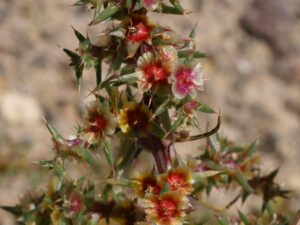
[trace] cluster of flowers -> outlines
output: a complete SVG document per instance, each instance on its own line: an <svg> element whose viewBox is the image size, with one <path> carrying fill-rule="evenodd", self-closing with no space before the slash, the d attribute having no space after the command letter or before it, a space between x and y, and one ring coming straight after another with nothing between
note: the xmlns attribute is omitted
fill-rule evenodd
<svg viewBox="0 0 300 225"><path fill-rule="evenodd" d="M136 177L132 185L136 193L139 198L138 205L145 210L147 217L147 221L151 221L156 224L163 225L173 224L176 225L183 224L187 213L191 212L192 207L187 196L191 194L193 190L193 186L192 185L194 182L190 168L186 167L178 167L160 175L148 173L143 173Z"/></svg>
<svg viewBox="0 0 300 225"><path fill-rule="evenodd" d="M191 136L188 127L200 127L195 112L214 113L216 112L196 99L198 91L203 91L204 80L199 59L206 55L195 50L195 28L187 38L182 38L170 29L149 22L147 15L148 11L181 15L185 13L179 0L164 1L160 0L79 0L75 5L89 5L94 11L94 17L90 25L94 25L101 22L114 21L113 25L99 33L97 41L92 43L90 39L74 29L79 45L77 52L63 49L71 60L71 66L75 68L77 81L80 86L84 69L95 68L97 84L92 93L95 99L86 106L82 125L78 126L76 137L70 140L65 139L47 122L47 127L52 135L56 154L53 160L41 162L43 166L54 170L54 184L50 184L47 192L31 200L30 209L25 211L6 208L15 214L23 224L52 224L56 225L67 224L103 224L103 218L109 222L118 217L117 224L136 224L140 223L162 225L179 225L185 223L189 214L193 211L192 199L212 210L208 203L204 203L200 192L209 193L213 187L223 186L228 189L233 181L241 189L241 193L230 205L241 197L245 200L251 194L258 193L263 189L273 190L264 192L264 208L270 208L269 201L276 197L285 197L286 192L277 187L273 181L276 172L264 177L255 172L257 159L253 154L253 147L237 147L222 139L214 140L211 136L217 132L220 126L220 115L216 127L205 133ZM70 182L66 175L65 161L73 159L85 164L97 177L99 165L97 158L98 154L104 154L110 167L109 174L101 178L102 184L96 184L96 180L83 178L76 182ZM208 141L203 153L198 158L182 161L175 149L175 143L201 139L206 137ZM128 178L134 161L143 152L150 152L153 157L154 166L151 172L143 172L131 179ZM107 77L102 76L102 64L104 60L109 64ZM42 221L42 223L29 223L33 221ZM219 224L229 224L221 220ZM115 186L124 186L121 190ZM97 191L96 185L102 188Z"/></svg>

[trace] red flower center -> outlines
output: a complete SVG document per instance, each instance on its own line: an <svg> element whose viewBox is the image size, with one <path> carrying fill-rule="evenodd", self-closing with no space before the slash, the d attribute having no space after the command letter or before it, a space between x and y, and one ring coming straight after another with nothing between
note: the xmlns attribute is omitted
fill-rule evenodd
<svg viewBox="0 0 300 225"><path fill-rule="evenodd" d="M91 131L94 133L102 135L104 132L107 126L107 122L105 118L101 115L97 114L98 115L93 116L91 120L90 121L91 127Z"/></svg>
<svg viewBox="0 0 300 225"><path fill-rule="evenodd" d="M152 83L160 82L162 81L166 81L169 75L166 71L157 64L152 64L145 67L144 66L144 71L145 77L147 81L147 82Z"/></svg>
<svg viewBox="0 0 300 225"><path fill-rule="evenodd" d="M164 200L160 200L157 205L157 212L159 219L163 220L164 221L169 220L176 216L178 211L176 205L176 203L170 199L162 199Z"/></svg>
<svg viewBox="0 0 300 225"><path fill-rule="evenodd" d="M150 38L150 34L145 25L141 22L139 23L129 30L128 39L129 41L136 42L141 42L146 40Z"/></svg>
<svg viewBox="0 0 300 225"><path fill-rule="evenodd" d="M169 175L167 180L169 185L172 190L177 190L184 189L186 185L185 177L183 175L176 173L172 173L170 174Z"/></svg>
<svg viewBox="0 0 300 225"><path fill-rule="evenodd" d="M160 190L160 187L158 185L156 180L150 177L148 178L147 178L142 181L143 183L142 187L142 191L145 193L146 192L153 194L159 194Z"/></svg>

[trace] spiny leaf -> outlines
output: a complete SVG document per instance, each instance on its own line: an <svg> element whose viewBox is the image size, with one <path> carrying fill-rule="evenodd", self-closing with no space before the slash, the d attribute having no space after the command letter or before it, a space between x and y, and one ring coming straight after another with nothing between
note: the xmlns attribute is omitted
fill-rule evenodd
<svg viewBox="0 0 300 225"><path fill-rule="evenodd" d="M89 164L91 165L95 164L94 159L90 152L85 148L78 146L74 147L72 147L71 150L72 151L74 152L81 158Z"/></svg>
<svg viewBox="0 0 300 225"><path fill-rule="evenodd" d="M22 215L22 207L20 206L16 206L12 207L8 206L0 206L0 208L14 215L15 216L20 217L18 216Z"/></svg>
<svg viewBox="0 0 300 225"><path fill-rule="evenodd" d="M48 169L53 169L55 165L56 161L54 160L51 160L47 161L40 161L40 165L43 167L50 168Z"/></svg>
<svg viewBox="0 0 300 225"><path fill-rule="evenodd" d="M234 145L235 146L230 146L226 148L226 153L237 153L242 152L246 149L245 148L240 146Z"/></svg>
<svg viewBox="0 0 300 225"><path fill-rule="evenodd" d="M123 82L127 83L136 82L138 80L138 76L137 73L129 73L131 74L126 74L121 76L114 80L114 82Z"/></svg>
<svg viewBox="0 0 300 225"><path fill-rule="evenodd" d="M216 113L212 108L206 105L202 104L197 108L198 111L206 113Z"/></svg>
<svg viewBox="0 0 300 225"><path fill-rule="evenodd" d="M96 77L96 81L98 87L102 81L102 59L98 59L96 65L95 63Z"/></svg>
<svg viewBox="0 0 300 225"><path fill-rule="evenodd" d="M180 0L170 0L170 3L175 7L177 11L181 12L183 15L184 11L184 10L179 1Z"/></svg>
<svg viewBox="0 0 300 225"><path fill-rule="evenodd" d="M163 138L165 136L165 132L158 124L154 123L153 123L150 128L150 133L158 137Z"/></svg>
<svg viewBox="0 0 300 225"><path fill-rule="evenodd" d="M197 23L196 23L193 28L189 35L190 38L195 38L196 34Z"/></svg>
<svg viewBox="0 0 300 225"><path fill-rule="evenodd" d="M180 126L181 126L184 121L185 118L184 115L180 115L177 119L172 125L171 128L166 135L167 136L173 132L177 130L176 129Z"/></svg>
<svg viewBox="0 0 300 225"><path fill-rule="evenodd" d="M132 161L134 158L137 151L137 147L136 149L135 146L133 142L129 141L123 141L121 145L121 149L119 154L117 158L119 159L115 161L117 165L114 167L116 167L118 171L122 170L126 167L132 163Z"/></svg>
<svg viewBox="0 0 300 225"><path fill-rule="evenodd" d="M103 21L108 19L120 11L121 11L122 7L119 5L111 5L109 6L103 10L97 13L96 14L94 19L92 23L92 25L98 24L99 23Z"/></svg>
<svg viewBox="0 0 300 225"><path fill-rule="evenodd" d="M159 115L165 111L169 109L172 102L171 98L167 98L163 103L159 105L154 113L154 116L152 117L155 117Z"/></svg>
<svg viewBox="0 0 300 225"><path fill-rule="evenodd" d="M119 179L110 178L112 179L108 179L100 180L108 184L114 185L127 187L131 187L132 183L136 181L134 181L129 179L125 179L117 178Z"/></svg>
<svg viewBox="0 0 300 225"><path fill-rule="evenodd" d="M242 173L242 172L238 170L235 175L235 177L237 181L242 187L245 191L249 193L253 193L253 189L252 188L248 182L246 178Z"/></svg>
<svg viewBox="0 0 300 225"><path fill-rule="evenodd" d="M70 66L74 67L76 74L76 79L78 84L81 85L82 80L82 76L84 68L84 64L82 62L81 56L76 53L64 48L63 51L69 56L71 61Z"/></svg>
<svg viewBox="0 0 300 225"><path fill-rule="evenodd" d="M83 35L77 30L73 27L72 28L77 38L80 43L86 41L87 39L83 36L85 35Z"/></svg>
<svg viewBox="0 0 300 225"><path fill-rule="evenodd" d="M181 58L186 58L190 56L192 56L192 58L196 59L203 58L207 58L208 56L207 54L197 51L190 51L186 50L184 51L178 51L178 57Z"/></svg>
<svg viewBox="0 0 300 225"><path fill-rule="evenodd" d="M207 170L209 171L197 172L196 172L192 174L193 178L197 181L208 177L212 177L221 173L221 171L211 170Z"/></svg>
<svg viewBox="0 0 300 225"><path fill-rule="evenodd" d="M239 209L238 212L240 218L245 225L251 225L245 214L243 214Z"/></svg>
<svg viewBox="0 0 300 225"><path fill-rule="evenodd" d="M171 128L171 121L170 116L168 111L165 111L161 113L160 118L165 130L170 130Z"/></svg>
<svg viewBox="0 0 300 225"><path fill-rule="evenodd" d="M161 8L160 12L162 13L171 14L179 15L183 15L183 11L182 11L179 9L175 7L172 7L163 3L162 5L161 3Z"/></svg>
<svg viewBox="0 0 300 225"><path fill-rule="evenodd" d="M65 140L59 133L50 123L45 120L46 126L52 136L54 140L61 144L64 144L65 142Z"/></svg>
<svg viewBox="0 0 300 225"><path fill-rule="evenodd" d="M104 146L104 150L105 156L108 162L112 169L113 169L114 164L114 160L111 144L106 140L103 142Z"/></svg>

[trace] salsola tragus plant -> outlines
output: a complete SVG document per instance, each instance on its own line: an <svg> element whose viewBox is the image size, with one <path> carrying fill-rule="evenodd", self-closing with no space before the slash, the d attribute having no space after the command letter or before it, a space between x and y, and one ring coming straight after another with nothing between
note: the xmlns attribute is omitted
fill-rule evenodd
<svg viewBox="0 0 300 225"><path fill-rule="evenodd" d="M221 115L197 99L197 93L203 91L204 81L200 60L207 56L196 50L194 39L196 28L193 28L188 37L182 37L173 30L151 22L147 14L149 12L184 15L185 11L178 0L80 0L74 5L84 7L88 6L93 12L93 19L89 25L106 24L106 30L100 30L96 42L92 43L88 36L74 29L75 35L79 42L79 47L74 51L62 49L71 58L71 65L75 70L78 86L82 85L84 69L95 69L96 83L90 94L95 98L86 106L81 125L77 126L76 132L70 140L62 137L57 130L46 121L53 140L54 159L41 162L41 166L52 170L52 179L44 192L29 192L16 207L1 207L15 215L18 224L31 225L52 225L141 224L172 225L189 224L254 224L290 224L289 219L274 211L272 201L278 197L285 198L289 192L282 190L274 180L278 170L263 175L259 166L259 157L255 151L256 142L243 146L237 145L217 133L221 123ZM260 212L248 217L239 210L236 216L227 217L222 213L240 201L245 202L251 194L261 196L262 202ZM238 194L229 202L221 206L216 203L208 202L207 198L214 189L237 190ZM195 136L190 134L190 128L199 128L204 124L197 119L196 112L212 114L216 116L216 126ZM193 149L197 156L183 156L183 152L176 152L176 143L189 142L205 138L205 144L199 149ZM204 222L198 216L199 204L213 216ZM108 71L102 75L102 63L108 64ZM71 176L74 171L81 176Z"/></svg>

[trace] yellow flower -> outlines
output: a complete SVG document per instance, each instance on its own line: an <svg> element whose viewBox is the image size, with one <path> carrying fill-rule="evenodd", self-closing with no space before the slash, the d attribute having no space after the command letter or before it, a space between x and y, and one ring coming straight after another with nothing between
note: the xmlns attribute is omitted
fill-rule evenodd
<svg viewBox="0 0 300 225"><path fill-rule="evenodd" d="M164 182L168 183L172 191L177 191L183 194L190 194L193 190L193 185L192 187L193 181L192 174L189 168L187 167L177 167L177 168L170 170L167 174L163 174L161 178L163 182Z"/></svg>
<svg viewBox="0 0 300 225"><path fill-rule="evenodd" d="M189 202L186 196L181 194L177 192L169 192L159 195L150 195L145 198L139 200L139 205L144 208L147 216L147 220L152 222L153 224L160 225L181 225L184 223L184 219L189 208Z"/></svg>
<svg viewBox="0 0 300 225"><path fill-rule="evenodd" d="M135 102L130 102L126 103L124 108L120 110L120 113L117 118L119 126L123 133L127 133L131 131L134 131L141 132L141 134L147 133L148 128L149 130L150 124L150 119L152 115L152 114L149 109L146 105L142 105Z"/></svg>
<svg viewBox="0 0 300 225"><path fill-rule="evenodd" d="M154 175L147 172L144 172L135 177L135 182L133 182L132 186L135 191L137 195L137 196L142 197L147 194L159 194L161 190L162 186L161 182L156 178L158 177Z"/></svg>

